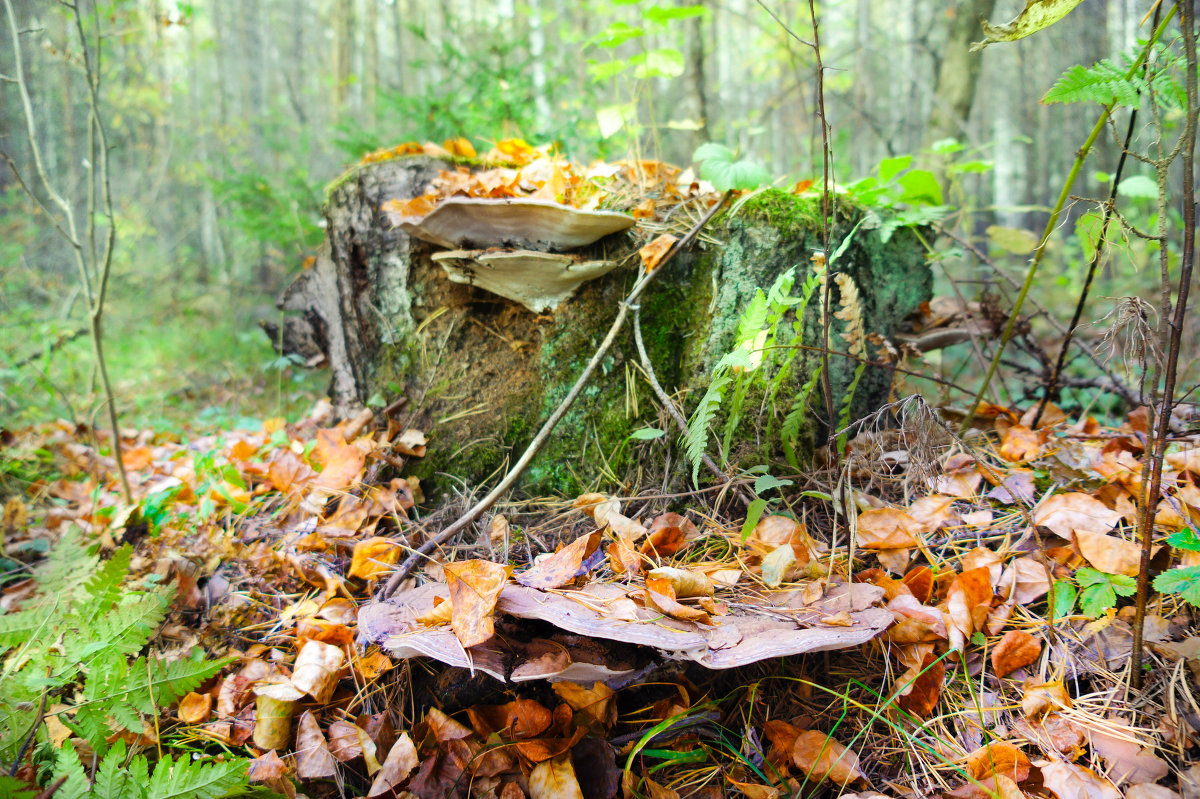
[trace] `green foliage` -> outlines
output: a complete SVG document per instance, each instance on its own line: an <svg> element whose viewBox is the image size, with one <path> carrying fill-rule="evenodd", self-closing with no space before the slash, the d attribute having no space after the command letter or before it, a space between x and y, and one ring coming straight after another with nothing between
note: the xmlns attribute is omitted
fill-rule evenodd
<svg viewBox="0 0 1200 799"><path fill-rule="evenodd" d="M1178 74L1184 64L1183 53L1156 44L1151 55L1149 76L1145 76L1134 55L1123 54L1119 62L1103 59L1088 67L1073 64L1043 96L1043 103L1065 103L1092 102L1104 105L1113 104L1135 107L1139 105L1141 98L1152 91L1156 102L1166 109L1181 109L1186 107L1186 92ZM1132 52L1140 53L1146 46L1146 40L1139 40Z"/></svg>
<svg viewBox="0 0 1200 799"><path fill-rule="evenodd" d="M143 732L145 717L154 715L160 706L172 703L220 671L229 660L206 661L198 649L187 658L167 662L143 651L166 614L173 590L156 586L141 591L126 584L132 553L129 546L120 547L104 562L72 531L65 534L33 572L37 593L16 611L0 614L0 649L4 654L0 686L0 758L11 762L25 739L35 732L48 780L68 777L55 796L102 796L146 798L181 796L217 797L244 786L246 761L234 760L213 766L201 762L161 760L150 779L128 780L128 774L146 773L145 758L128 759L123 742L110 747L114 731ZM38 716L38 708L51 697L70 706L57 717L101 758L94 786L89 787L86 773L71 745L53 751Z"/></svg>
<svg viewBox="0 0 1200 799"><path fill-rule="evenodd" d="M1175 568L1158 575L1153 582L1153 587L1158 591L1165 594L1177 594L1184 600L1194 606L1200 607L1200 566L1188 566Z"/></svg>
<svg viewBox="0 0 1200 799"><path fill-rule="evenodd" d="M882 159L876 169L877 176L868 176L849 185L847 192L854 200L867 207L869 225L878 229L881 240L886 243L898 228L928 225L943 218L951 210L946 205L941 187L935 175L929 170L912 168L914 158L910 154ZM955 152L962 147L952 140L937 143L942 147L935 152L945 155ZM982 171L991 167L984 162L969 162L971 167L961 171Z"/></svg>
<svg viewBox="0 0 1200 799"><path fill-rule="evenodd" d="M693 160L701 164L700 176L704 179L709 180L718 191L728 191L734 189L753 189L767 182L770 176L766 169L762 165L747 159L735 160L733 152L727 146L717 143L710 142L701 145L695 152Z"/></svg>
<svg viewBox="0 0 1200 799"><path fill-rule="evenodd" d="M1075 579L1080 588L1078 598L1080 609L1085 616L1097 617L1109 609L1115 607L1118 596L1132 596L1136 591L1136 583L1133 578L1123 575L1104 573L1088 567L1082 567L1076 572Z"/></svg>

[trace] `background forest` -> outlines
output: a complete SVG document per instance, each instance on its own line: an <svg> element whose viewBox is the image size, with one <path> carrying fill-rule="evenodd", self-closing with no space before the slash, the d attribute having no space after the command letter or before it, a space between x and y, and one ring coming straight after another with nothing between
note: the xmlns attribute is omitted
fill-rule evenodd
<svg viewBox="0 0 1200 799"><path fill-rule="evenodd" d="M807 4L707 0L687 9L623 1L297 0L259 2L127 0L100 4L99 108L106 118L117 237L106 320L117 404L145 419L178 418L201 408L217 420L281 409L291 397L319 392L322 380L274 358L255 321L276 318L273 299L322 237L320 209L326 185L365 153L396 142L466 136L482 148L503 136L554 142L576 161L637 155L686 165L698 143L720 141L767 166L781 186L821 175L812 50L788 32L809 30ZM981 17L1008 20L1022 4L990 0L856 0L820 6L826 113L831 126L834 178L842 183L872 175L881 159L909 154L946 177L947 226L1019 272L1029 247L998 228L1039 231L1095 115L1089 104L1045 105L1037 102L1067 67L1120 56L1150 30L1145 8L1131 0L1086 0L1066 20L1034 37L967 56ZM5 417L88 416L94 409L85 302L66 244L28 202L8 169L0 163L0 377ZM47 0L12 0L38 133L48 176L79 209L86 200L88 145L83 63L68 12ZM1088 246L1073 233L1078 219L1095 228L1097 199L1104 196L1119 147L1114 131L1098 141L1034 292L1043 305L1068 307ZM1142 270L1154 247L1137 240L1104 263L1093 298L1154 293L1156 278ZM19 167L31 166L17 87L0 82L0 141ZM960 243L942 241L941 263L972 299L997 277ZM1143 223L1152 218L1154 187L1143 176L1124 185L1130 218ZM0 73L14 73L12 42L5 30ZM1109 313L1113 301L1099 299L1089 319ZM1125 175L1152 174L1150 168L1131 163ZM1133 142L1144 149L1151 134L1142 127Z"/></svg>

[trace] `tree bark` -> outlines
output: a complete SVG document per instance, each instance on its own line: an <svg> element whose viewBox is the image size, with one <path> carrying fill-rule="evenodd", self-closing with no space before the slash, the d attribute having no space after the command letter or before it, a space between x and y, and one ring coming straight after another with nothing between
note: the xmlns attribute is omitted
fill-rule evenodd
<svg viewBox="0 0 1200 799"><path fill-rule="evenodd" d="M970 53L971 44L983 38L980 19L990 17L996 0L960 0L947 12L951 17L947 41L943 51L934 96L934 104L927 127L926 144L951 137L967 141L967 124L974 101L981 64L981 52Z"/></svg>
<svg viewBox="0 0 1200 799"><path fill-rule="evenodd" d="M406 395L400 422L425 430L431 438L425 458L410 464L423 479L445 471L475 484L505 467L511 454L520 452L565 394L607 330L636 275L635 267L619 268L587 284L555 310L541 314L475 287L451 282L430 256L436 248L389 226L379 207L387 199L419 195L447 164L435 159L413 156L356 168L332 190L326 207L327 239L313 263L282 295L280 307L298 314L283 335L312 340L327 357L331 371L331 396L341 417L351 416L365 403L380 407ZM771 189L716 217L708 231L715 243L680 255L639 302L645 339L659 380L690 412L705 389L714 364L732 347L739 318L747 303L786 269L797 267L797 286L804 280L819 242L818 203ZM567 492L641 479L659 483L674 433L654 442L629 441L630 431L649 426L671 429L657 412L655 395L640 374L632 333L624 331L598 373L527 473L526 486ZM900 228L887 243L862 226L839 266L859 288L864 328L890 337L931 293L931 275L916 234ZM768 462L779 450L763 431L774 428L820 361L820 353L801 351L776 403L747 402L732 463L740 468ZM852 398L854 419L877 409L889 399L891 374L873 366L864 373ZM581 253L589 260L605 258L634 265L641 240L629 233L606 237ZM835 356L829 362L839 404L854 376L856 362ZM802 323L809 340L819 341L819 300L813 299ZM815 439L825 424L815 416L805 421L806 439ZM844 321L834 319L835 349L845 353ZM857 211L838 219L835 228L843 236L855 225ZM672 452L673 474L684 485L679 453ZM774 419L761 417L757 403L763 404Z"/></svg>

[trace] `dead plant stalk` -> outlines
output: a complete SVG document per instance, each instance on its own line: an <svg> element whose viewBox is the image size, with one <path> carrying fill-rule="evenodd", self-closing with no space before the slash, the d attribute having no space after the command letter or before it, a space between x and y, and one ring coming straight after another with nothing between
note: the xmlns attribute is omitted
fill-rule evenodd
<svg viewBox="0 0 1200 799"><path fill-rule="evenodd" d="M116 231L110 184L107 134L99 109L100 65L100 37L98 12L94 9L96 30L94 43L89 44L78 4L62 3L71 13L83 60L88 106L88 174L86 244L80 237L71 203L55 189L46 169L39 144L40 140L24 70L18 26L12 0L5 0L16 75L10 79L18 88L37 181L59 214L54 213L42 203L23 173L7 151L0 149L0 153L30 200L49 218L72 250L88 306L89 329L95 366L103 393L112 440L112 451L119 475L124 500L128 504L134 504L123 457L117 409L105 359L103 341L103 315L112 262ZM105 217L106 225L103 247L98 246L95 222L98 211Z"/></svg>
<svg viewBox="0 0 1200 799"><path fill-rule="evenodd" d="M1184 225L1175 301L1172 314L1166 240L1162 241L1163 296L1162 319L1170 326L1164 333L1167 339L1161 392L1148 432L1147 462L1150 469L1149 485L1144 479L1138 514L1138 534L1142 546L1136 596L1131 659L1131 684L1136 690L1142 687L1143 636L1145 616L1149 593L1149 568L1153 545L1154 519L1161 490L1163 465L1172 415L1183 328L1185 322L1195 257L1196 218L1195 163L1196 118L1199 108L1194 6L1189 2L1179 3L1181 33L1186 60L1185 81L1187 105L1185 114L1186 124L1177 149L1182 158L1182 214ZM1161 204L1165 201L1167 169L1176 152L1156 162ZM1165 207L1160 214L1160 226L1166 225Z"/></svg>

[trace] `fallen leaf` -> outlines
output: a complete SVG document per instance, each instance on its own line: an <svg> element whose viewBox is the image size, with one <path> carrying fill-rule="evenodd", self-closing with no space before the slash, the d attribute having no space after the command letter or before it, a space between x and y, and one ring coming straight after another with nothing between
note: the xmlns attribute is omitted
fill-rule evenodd
<svg viewBox="0 0 1200 799"><path fill-rule="evenodd" d="M1035 718L1048 712L1060 709L1071 708L1073 703L1061 680L1047 683L1035 683L1029 682L1024 685L1024 693L1021 704L1023 714L1028 718Z"/></svg>
<svg viewBox="0 0 1200 799"><path fill-rule="evenodd" d="M393 442L395 447L401 454L416 457L423 457L426 452L427 439L422 431L414 429L407 429Z"/></svg>
<svg viewBox="0 0 1200 799"><path fill-rule="evenodd" d="M187 724L197 724L207 720L210 714L212 705L212 695L207 693L201 694L190 692L179 702L177 713L180 720Z"/></svg>
<svg viewBox="0 0 1200 799"><path fill-rule="evenodd" d="M535 764L528 778L530 799L583 799L583 793L578 783L570 757L565 754Z"/></svg>
<svg viewBox="0 0 1200 799"><path fill-rule="evenodd" d="M394 790L409 776L419 763L418 755L408 733L404 731L392 746L380 770L376 775L367 796L379 796Z"/></svg>
<svg viewBox="0 0 1200 799"><path fill-rule="evenodd" d="M601 539L601 533L597 531L579 537L557 552L540 561L533 568L513 575L516 582L529 587L545 590L560 587L587 573L586 563L588 559L597 549Z"/></svg>
<svg viewBox="0 0 1200 799"><path fill-rule="evenodd" d="M1121 794L1109 781L1102 778L1089 769L1079 765L1057 760L1053 761L1045 760L1034 763L1041 772L1043 785L1059 799L1121 799Z"/></svg>
<svg viewBox="0 0 1200 799"><path fill-rule="evenodd" d="M331 777L336 773L336 762L328 747L326 740L315 717L311 711L306 711L301 715L297 732L295 755L298 776L302 779L317 779Z"/></svg>
<svg viewBox="0 0 1200 799"><path fill-rule="evenodd" d="M508 577L508 571L504 566L481 560L469 560L444 565L453 613L451 624L452 629L464 648L469 648L483 643L491 639L494 633L494 621L493 614L497 599Z"/></svg>
<svg viewBox="0 0 1200 799"><path fill-rule="evenodd" d="M946 610L948 619L947 628L952 649L962 649L975 631L982 630L990 608L993 595L989 569L985 567L967 570L955 576L947 595Z"/></svg>
<svg viewBox="0 0 1200 799"><path fill-rule="evenodd" d="M1121 521L1121 514L1111 510L1100 501L1089 495L1077 491L1059 494L1055 494L1039 505L1032 514L1032 521L1051 530L1063 538L1070 540L1073 533L1106 533Z"/></svg>
<svg viewBox="0 0 1200 799"><path fill-rule="evenodd" d="M1092 749L1102 757L1107 765L1106 775L1117 785L1126 784L1157 783L1171 772L1167 762L1142 745L1137 739L1134 731L1130 729L1119 735L1117 731L1092 727L1087 731Z"/></svg>
<svg viewBox="0 0 1200 799"><path fill-rule="evenodd" d="M764 557L761 564L762 577L765 585L772 588L777 587L783 582L788 572L796 562L794 551L790 544L786 544L777 547Z"/></svg>
<svg viewBox="0 0 1200 799"><path fill-rule="evenodd" d="M856 531L856 541L858 546L873 550L910 548L918 545L917 531L922 527L914 518L904 511L894 508L888 507L863 511L858 517Z"/></svg>
<svg viewBox="0 0 1200 799"><path fill-rule="evenodd" d="M338 720L331 723L328 728L328 741L330 751L337 760L344 763L362 757L367 768L368 775L373 775L381 768L376 757L376 745L369 735L358 725L345 720Z"/></svg>
<svg viewBox="0 0 1200 799"><path fill-rule="evenodd" d="M990 743L968 755L967 762L968 771L974 779L981 781L997 775L1002 775L1018 783L1028 778L1031 770L1030 760L1021 750L1010 744L1001 741Z"/></svg>
<svg viewBox="0 0 1200 799"><path fill-rule="evenodd" d="M256 713L253 737L255 745L263 749L283 749L291 742L291 721L298 701L305 694L290 684L278 683L255 687L254 692L256 699Z"/></svg>
<svg viewBox="0 0 1200 799"><path fill-rule="evenodd" d="M925 655L919 668L911 668L895 680L899 688L897 703L901 708L920 718L927 718L937 706L946 671L944 661L931 653Z"/></svg>
<svg viewBox="0 0 1200 799"><path fill-rule="evenodd" d="M554 691L572 710L583 713L601 728L607 730L616 720L615 692L603 682L594 682L591 688L569 681L563 681L550 684Z"/></svg>
<svg viewBox="0 0 1200 799"><path fill-rule="evenodd" d="M478 705L468 710L468 715L479 734L485 738L496 732L500 732L511 738L530 738L540 735L548 729L552 722L552 712L536 700L528 699L518 699L503 705Z"/></svg>
<svg viewBox="0 0 1200 799"><path fill-rule="evenodd" d="M1110 574L1119 574L1133 577L1138 575L1140 567L1141 547L1137 544L1114 536L1095 532L1081 531L1076 533L1075 540L1081 554L1096 570Z"/></svg>
<svg viewBox="0 0 1200 799"><path fill-rule="evenodd" d="M297 656L291 682L297 689L312 696L315 701L322 704L329 700L344 671L345 656L343 650L337 647L314 640L308 640Z"/></svg>
<svg viewBox="0 0 1200 799"><path fill-rule="evenodd" d="M392 566L397 563L402 552L402 548L398 542L384 537L372 537L355 544L348 576L367 580L374 579L389 572Z"/></svg>
<svg viewBox="0 0 1200 799"><path fill-rule="evenodd" d="M596 493L589 493L577 497L571 505L595 520L598 526L602 527L607 524L607 518L610 513L620 513L620 504L618 500L607 495Z"/></svg>
<svg viewBox="0 0 1200 799"><path fill-rule="evenodd" d="M1043 436L1028 427L1018 424L1009 428L1003 435L999 452L1006 460L1014 462L1022 462L1031 460L1037 457L1044 442Z"/></svg>
<svg viewBox="0 0 1200 799"><path fill-rule="evenodd" d="M653 271L678 240L675 236L663 233L639 250L639 254L646 272Z"/></svg>
<svg viewBox="0 0 1200 799"><path fill-rule="evenodd" d="M811 779L818 782L827 778L838 784L844 786L854 781L865 782L865 778L859 768L859 759L856 753L819 731L809 730L798 735L793 746L792 755L793 764Z"/></svg>
<svg viewBox="0 0 1200 799"><path fill-rule="evenodd" d="M438 743L446 743L450 741L468 738L473 735L472 731L437 708L430 708L426 713L425 722L433 733Z"/></svg>
<svg viewBox="0 0 1200 799"><path fill-rule="evenodd" d="M1029 633L1018 630L1010 630L1001 640L991 654L991 661L996 677L1003 677L1036 661L1041 653L1041 642Z"/></svg>
<svg viewBox="0 0 1200 799"><path fill-rule="evenodd" d="M287 796L295 796L294 786L285 777L287 769L285 761L277 755L276 750L272 749L264 754L250 761L247 772L247 777L250 782L264 783L269 788L277 793L281 793Z"/></svg>

